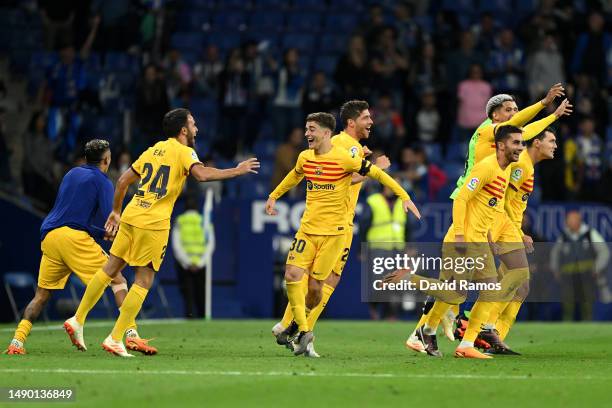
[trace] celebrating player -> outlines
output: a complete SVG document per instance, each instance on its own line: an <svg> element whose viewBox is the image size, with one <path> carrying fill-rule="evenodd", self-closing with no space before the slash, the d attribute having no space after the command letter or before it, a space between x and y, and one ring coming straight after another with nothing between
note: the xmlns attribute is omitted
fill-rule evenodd
<svg viewBox="0 0 612 408"><path fill-rule="evenodd" d="M125 329L139 312L165 255L170 226L170 219L174 204L182 189L187 176L191 174L198 182L228 179L250 173L256 173L260 163L254 158L242 162L235 168L222 170L203 166L193 148L198 129L190 112L185 109L173 109L163 117L163 130L167 140L159 142L145 151L119 179L115 191L112 210L105 225L107 234L117 234L110 251L110 258L103 268L98 270L88 285L75 315L64 323L64 327L74 345L84 351L83 326L88 313L98 301L107 285L128 264L136 268L135 280L122 304L120 314L111 333L102 343L102 347L110 353L123 357L133 357L126 350L122 340ZM139 180L138 189L122 214L122 204L128 187Z"/></svg>
<svg viewBox="0 0 612 408"><path fill-rule="evenodd" d="M344 126L344 130L331 138L332 145L345 150L354 158L364 159L369 152L366 146L362 146L361 141L369 138L371 128L373 124L367 101L351 100L342 105L340 111L340 118ZM337 262L328 278L323 283L321 302L311 311L308 317L309 327L313 330L318 319L339 282L348 257L353 237L353 221L360 190L365 177L357 173L353 173L349 193L349 223L345 235L344 245L337 250L341 251ZM273 327L272 332L277 339L277 344L291 346L290 340L297 334L297 325L293 320L293 315L290 304L288 303L281 321ZM390 166L390 160L385 156L379 156L373 164L384 170ZM304 293L308 292L308 275L304 274L302 282ZM313 345L305 353L309 356L318 357Z"/></svg>
<svg viewBox="0 0 612 408"><path fill-rule="evenodd" d="M111 154L108 141L96 139L88 142L85 147L86 164L72 169L64 177L60 185L58 195L54 206L41 225L41 244L42 256L40 264L37 288L34 298L27 306L15 332L14 337L6 351L7 354L27 354L24 345L34 323L50 299L54 291L63 289L72 272L86 285L98 270L105 264L108 258L104 251L93 239L112 239L103 228L103 222L111 211L112 205L113 185L106 175L111 161ZM158 350L147 345L147 341L139 337L134 319L126 325L128 343L134 350L149 354L155 354ZM111 281L116 303L120 307L127 293L126 279L118 273Z"/></svg>
<svg viewBox="0 0 612 408"><path fill-rule="evenodd" d="M299 332L294 349L295 356L305 353L314 338L307 316L321 302L323 285L337 263L340 253L339 248L344 248L346 239L345 234L349 226L349 189L352 173L373 177L393 190L395 194L403 200L403 208L420 218L420 214L406 192L388 175L367 160L349 154L342 148L332 145L331 136L336 124L333 115L326 113L311 113L306 120L306 133L309 149L300 153L295 167L270 195L266 205L266 210L269 215L276 215L275 204L276 200L306 177L307 181L306 209L301 220L301 224L288 254L285 276L289 301ZM309 274L308 289L306 296L302 288L302 278L307 270Z"/></svg>

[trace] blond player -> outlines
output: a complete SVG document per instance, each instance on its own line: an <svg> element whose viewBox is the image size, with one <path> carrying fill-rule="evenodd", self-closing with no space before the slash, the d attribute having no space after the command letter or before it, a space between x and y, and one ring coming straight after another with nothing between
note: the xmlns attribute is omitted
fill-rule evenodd
<svg viewBox="0 0 612 408"><path fill-rule="evenodd" d="M137 316L164 258L168 240L171 214L176 200L182 191L186 179L190 174L198 181L222 180L256 172L259 164L255 158L246 160L234 168L222 170L203 166L193 148L198 129L190 112L185 109L176 109L166 113L163 119L163 130L167 140L159 142L145 151L119 179L115 191L112 210L105 225L107 233L116 236L110 251L111 255L104 267L98 270L89 283L75 315L64 323L64 327L74 345L81 350L87 349L83 338L83 326L88 313L98 301L107 285L127 265L135 267L135 279L120 309L120 314L110 335L103 341L102 346L108 352L123 357L133 357L126 350L122 340L126 325ZM122 213L122 205L128 186L139 181L137 191Z"/></svg>

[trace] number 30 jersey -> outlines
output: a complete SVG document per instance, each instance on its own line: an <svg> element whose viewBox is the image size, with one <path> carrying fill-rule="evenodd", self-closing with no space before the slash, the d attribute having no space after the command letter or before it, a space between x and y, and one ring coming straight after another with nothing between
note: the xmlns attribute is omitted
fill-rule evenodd
<svg viewBox="0 0 612 408"><path fill-rule="evenodd" d="M122 222L139 228L153 230L170 230L170 220L174 205L193 166L201 163L193 149L181 143L175 138L170 138L159 142L142 153L138 159L131 166L132 170L140 176L140 180L137 191L126 207L121 217Z"/></svg>

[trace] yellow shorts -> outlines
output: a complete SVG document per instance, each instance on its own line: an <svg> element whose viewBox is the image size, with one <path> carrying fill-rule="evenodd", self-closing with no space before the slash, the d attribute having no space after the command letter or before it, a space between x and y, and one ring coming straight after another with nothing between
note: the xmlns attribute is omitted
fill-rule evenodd
<svg viewBox="0 0 612 408"><path fill-rule="evenodd" d="M452 263L453 269L447 269L443 268L440 273L440 279L446 280L452 277L456 280L465 280L474 281L489 280L497 277L497 269L495 265L495 259L489 244L485 233L479 233L472 231L465 231L466 250L465 253L459 253L454 245L455 239L454 229L452 224L443 240L442 253L443 260L452 259ZM448 265L452 265L449 260Z"/></svg>
<svg viewBox="0 0 612 408"><path fill-rule="evenodd" d="M333 269L333 272L338 275L341 276L349 256L350 250L352 244L353 236L353 229L350 225L344 236L344 242L341 248L341 252L338 257L338 259Z"/></svg>
<svg viewBox="0 0 612 408"><path fill-rule="evenodd" d="M289 251L286 263L309 271L309 274L315 279L322 281L326 279L332 272L333 267L335 266L341 253L339 253L339 248L343 247L346 239L344 234L338 235L316 235L306 234L298 230Z"/></svg>
<svg viewBox="0 0 612 408"><path fill-rule="evenodd" d="M95 273L103 267L109 257L87 232L73 229L65 226L50 231L45 237L41 243L42 256L39 269L38 286L45 289L55 290L64 288L71 272L76 274L79 279L85 284L89 282Z"/></svg>
<svg viewBox="0 0 612 408"><path fill-rule="evenodd" d="M498 243L498 253L502 255L517 250L524 250L524 244L519 230L514 222L513 223L505 211L495 218L493 226L491 228L491 237L494 243Z"/></svg>
<svg viewBox="0 0 612 408"><path fill-rule="evenodd" d="M165 255L169 234L169 230L150 230L140 228L121 222L117 235L110 250L111 254L122 259L130 266L147 266L152 265L153 270L158 271Z"/></svg>

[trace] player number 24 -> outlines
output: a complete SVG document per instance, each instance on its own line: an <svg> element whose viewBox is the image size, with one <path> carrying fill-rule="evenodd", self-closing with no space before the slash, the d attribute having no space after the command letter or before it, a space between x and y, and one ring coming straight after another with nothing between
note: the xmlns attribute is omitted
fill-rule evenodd
<svg viewBox="0 0 612 408"><path fill-rule="evenodd" d="M143 175L139 184L136 195L141 196L145 194L144 188L150 180L151 182L148 188L148 192L156 194L156 198L159 199L163 197L167 194L167 186L170 174L170 166L166 165L161 165L155 174L152 181L151 180L154 168L151 163L145 163L143 169Z"/></svg>

